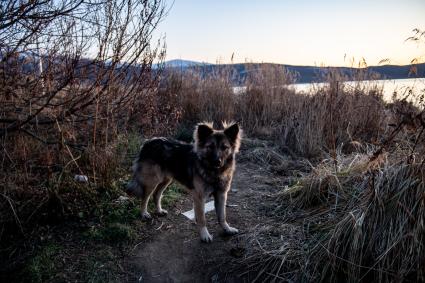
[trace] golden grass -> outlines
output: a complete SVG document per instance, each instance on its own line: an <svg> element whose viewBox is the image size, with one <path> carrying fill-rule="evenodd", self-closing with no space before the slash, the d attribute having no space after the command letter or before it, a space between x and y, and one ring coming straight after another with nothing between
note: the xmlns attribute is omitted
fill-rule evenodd
<svg viewBox="0 0 425 283"><path fill-rule="evenodd" d="M377 282L408 281L422 282L425 278L423 266L425 262L425 172L422 155L416 155L416 162L407 161L408 152L402 153L398 150L389 155L377 167L368 165L373 152L352 154L348 156L338 155L338 167L331 159L325 160L317 165L291 186L285 187L276 196L277 201L272 204L275 214L273 218L254 229L252 233L245 236L245 243L251 247L244 259L245 269L257 275L256 280L271 280L343 282Z"/></svg>

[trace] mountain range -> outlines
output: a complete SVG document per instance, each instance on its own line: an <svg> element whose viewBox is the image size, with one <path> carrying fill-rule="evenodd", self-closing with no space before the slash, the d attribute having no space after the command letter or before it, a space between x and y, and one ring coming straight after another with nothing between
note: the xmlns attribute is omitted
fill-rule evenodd
<svg viewBox="0 0 425 283"><path fill-rule="evenodd" d="M339 72L348 78L358 77L359 72L362 72L365 79L373 78L386 79L425 78L425 63L410 65L388 65L370 66L362 68L342 67L327 67L309 66L287 65L283 64L261 63L213 64L199 62L193 61L176 59L164 63L166 69L178 69L182 71L191 70L195 70L200 71L203 75L207 75L211 73L216 73L225 69L234 71L237 75L235 79L237 83L243 81L250 72L254 72L263 65L271 65L274 67L281 67L292 73L295 77L296 83L303 83L320 82L326 80L326 76L331 70Z"/></svg>

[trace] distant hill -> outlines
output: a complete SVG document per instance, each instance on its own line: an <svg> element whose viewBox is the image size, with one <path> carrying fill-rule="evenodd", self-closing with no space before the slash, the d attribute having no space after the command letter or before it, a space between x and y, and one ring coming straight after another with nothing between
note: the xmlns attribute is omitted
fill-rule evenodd
<svg viewBox="0 0 425 283"><path fill-rule="evenodd" d="M165 62L166 68L178 68L183 70L195 70L199 71L205 75L225 69L233 69L238 75L235 79L237 84L243 82L249 72L254 72L263 65L266 64L284 68L296 75L296 83L304 83L319 82L323 81L327 74L331 70L336 70L345 75L349 78L353 78L359 71L363 72L368 77L374 75L379 74L380 79L395 79L418 78L425 78L425 63L414 65L417 72L412 72L412 65L392 65L372 66L365 68L335 67L326 67L304 66L264 63L232 64L207 64L193 61L181 60L173 60Z"/></svg>
<svg viewBox="0 0 425 283"><path fill-rule="evenodd" d="M308 83L322 80L323 76L321 78L320 74L323 74L329 72L329 70L337 70L349 77L353 77L355 73L361 70L362 71L367 74L379 74L381 79L401 79L418 77L425 78L425 63L415 65L416 69L416 73L412 73L412 65L405 65L401 66L397 65L393 65L371 66L366 68L362 68L334 67L323 67L301 66L297 66L287 65L285 66L288 70L293 72L297 72L299 75L297 82L302 83Z"/></svg>
<svg viewBox="0 0 425 283"><path fill-rule="evenodd" d="M360 72L367 78L375 78L378 73L380 79L395 79L418 78L425 78L425 63L412 65L393 65L371 66L366 68L332 67L303 66L279 64L265 63L223 64L213 64L187 60L175 59L163 63L165 67L165 73L168 70L186 71L190 70L199 72L203 77L213 73L217 74L224 70L229 70L233 73L232 80L235 85L243 85L246 78L250 72L254 72L264 65L269 65L279 68L284 68L294 74L296 83L302 83L321 82L326 80L326 76L330 71L335 70L347 77L347 79L354 78ZM22 53L21 58L28 58L34 57L35 60L29 60L23 67L24 71L29 73L38 68L38 55L31 53ZM79 62L76 72L80 72L80 68L91 65L96 66L98 64L101 68L102 63L95 63L92 59L82 58ZM125 63L117 64L118 69L125 68L129 75L140 70L141 65L134 65L130 67ZM96 74L89 72L86 79L90 80L95 78ZM158 65L154 64L152 69L158 70ZM56 61L59 62L62 60L59 56ZM0 52L0 60L4 56Z"/></svg>
<svg viewBox="0 0 425 283"><path fill-rule="evenodd" d="M165 61L164 64L166 68L186 68L190 67L206 65L211 65L208 63L204 63L195 61L178 59L174 59L174 60Z"/></svg>

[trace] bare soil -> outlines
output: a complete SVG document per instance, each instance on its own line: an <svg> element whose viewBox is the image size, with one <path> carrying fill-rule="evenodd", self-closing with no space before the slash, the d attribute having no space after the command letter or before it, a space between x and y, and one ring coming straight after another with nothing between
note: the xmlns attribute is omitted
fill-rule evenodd
<svg viewBox="0 0 425 283"><path fill-rule="evenodd" d="M168 216L163 218L156 218L146 227L150 236L148 240L135 246L134 253L129 262L132 266L132 273L138 276L137 281L142 282L237 282L244 281L240 275L233 272L231 267L245 252L244 247L240 243L241 236L265 220L265 214L263 213L264 203L272 201L271 194L275 188L271 185L256 183L255 174L261 174L261 168L250 163L238 164L234 178L231 191L228 198L227 216L229 224L241 230L239 236L230 237L223 235L221 229L217 223L214 211L207 213L208 228L214 239L212 243L208 244L200 242L195 223L180 214L192 208L192 204L188 196L173 208L168 208L169 212Z"/></svg>
<svg viewBox="0 0 425 283"><path fill-rule="evenodd" d="M239 229L240 233L234 236L225 236L217 222L215 211L207 212L207 227L214 238L212 243L207 244L200 241L196 224L181 214L192 209L192 202L189 194L176 195L169 206L163 205L169 211L166 217L154 216L150 222L141 221L134 199L127 205L110 201L98 217L90 217L75 221L65 221L61 224L41 226L24 240L19 240L15 246L10 246L8 250L15 249L15 254L0 269L0 281L21 282L205 282L248 282L250 277L256 274L240 274L238 270L251 248L246 246L246 237L261 225L269 223L276 203L274 194L286 179L269 172L270 168L261 168L262 162L257 163L245 159L238 163L228 198L227 219L230 225Z"/></svg>

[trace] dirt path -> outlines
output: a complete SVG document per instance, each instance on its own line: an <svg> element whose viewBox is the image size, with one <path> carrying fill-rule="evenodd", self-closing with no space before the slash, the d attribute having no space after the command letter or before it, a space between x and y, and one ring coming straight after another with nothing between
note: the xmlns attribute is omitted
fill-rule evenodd
<svg viewBox="0 0 425 283"><path fill-rule="evenodd" d="M155 218L150 225L150 241L142 243L134 249L134 257L131 261L136 274L140 274L139 282L220 282L224 281L231 282L236 280L235 276L228 273L226 263L238 256L241 251L237 237L229 237L222 235L221 229L217 223L214 211L207 213L208 228L214 239L213 243L205 244L200 242L195 224L180 213L192 209L191 200L187 197L173 209L169 209L169 215L164 218ZM254 164L239 164L234 179L228 202L231 206L227 207L228 221L231 225L238 228L242 234L262 221L263 216L259 216L257 212L261 209L262 203L261 199L267 198L273 187L257 184L253 180L252 175L259 172Z"/></svg>

